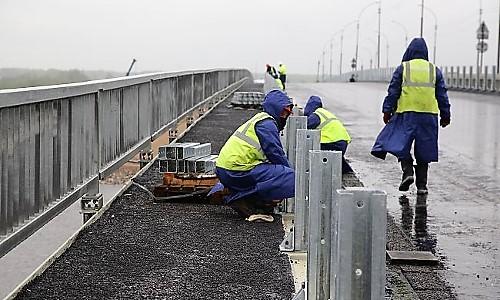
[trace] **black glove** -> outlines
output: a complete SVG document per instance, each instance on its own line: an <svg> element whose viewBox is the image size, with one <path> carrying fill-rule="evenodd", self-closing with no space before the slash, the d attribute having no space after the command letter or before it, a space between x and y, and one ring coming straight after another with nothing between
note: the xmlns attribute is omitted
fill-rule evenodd
<svg viewBox="0 0 500 300"><path fill-rule="evenodd" d="M386 112L384 112L383 119L384 123L387 124L390 120L392 116L392 113Z"/></svg>
<svg viewBox="0 0 500 300"><path fill-rule="evenodd" d="M450 124L450 117L445 118L441 117L440 120L440 126L444 128Z"/></svg>

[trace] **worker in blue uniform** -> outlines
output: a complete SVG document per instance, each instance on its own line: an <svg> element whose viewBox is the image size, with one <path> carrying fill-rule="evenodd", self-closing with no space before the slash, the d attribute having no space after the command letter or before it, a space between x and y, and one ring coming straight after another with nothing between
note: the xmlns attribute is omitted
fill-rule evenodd
<svg viewBox="0 0 500 300"><path fill-rule="evenodd" d="M292 111L293 104L285 93L279 90L272 90L265 97L262 105L264 111L257 114L237 129L222 148L216 163L216 173L223 186L229 189L230 194L224 199L226 203L249 221L260 221L273 222L271 214L275 206L283 199L293 197L295 190L294 184L295 180L294 172L290 166L280 141L279 132L284 129L288 117Z"/></svg>
<svg viewBox="0 0 500 300"><path fill-rule="evenodd" d="M382 109L385 126L379 134L371 151L372 155L385 160L386 153L391 153L399 159L403 173L399 191L408 191L410 186L415 182L417 189L417 194L427 194L427 176L429 162L438 162L438 115L439 123L443 128L449 125L451 117L446 85L440 69L428 61L428 50L424 38L414 38L403 55L402 63L393 74ZM416 163L415 167L410 151L413 145Z"/></svg>
<svg viewBox="0 0 500 300"><path fill-rule="evenodd" d="M316 129L320 130L320 146L321 150L327 150L342 151L342 174L353 173L352 169L346 160L345 155L348 145L351 141L351 138L340 120L331 112L323 108L321 98L317 96L311 96L308 101L304 109L304 115L307 116L307 129Z"/></svg>

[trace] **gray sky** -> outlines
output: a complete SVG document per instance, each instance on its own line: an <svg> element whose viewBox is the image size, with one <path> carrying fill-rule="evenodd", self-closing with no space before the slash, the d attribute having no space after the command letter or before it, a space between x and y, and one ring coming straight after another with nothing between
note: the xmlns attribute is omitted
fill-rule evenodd
<svg viewBox="0 0 500 300"><path fill-rule="evenodd" d="M65 69L75 68L92 70L101 69L126 72L132 58L138 59L135 71L159 70L168 71L217 67L243 67L261 71L266 63L276 64L281 61L287 64L290 73L314 73L323 48L329 49L328 39L346 24L356 19L361 10L374 1L370 0L256 0L249 1L229 0L0 0L0 67L54 68ZM425 0L425 5L434 11L438 18L437 65L472 65L476 63L475 34L479 20L479 0ZM382 0L382 30L389 41L389 65L398 64L404 51L404 30L395 21L406 25L410 39L420 34L420 0ZM361 14L359 61L367 68L371 56L376 63L377 7L373 4ZM484 18L490 30L489 49L485 54L485 64L496 65L499 7L499 0L482 0ZM344 45L344 70L348 69L348 60L355 56L355 24L345 28ZM434 19L426 10L424 35L432 58ZM338 72L340 33L334 37L334 72ZM381 66L386 66L386 39L382 36Z"/></svg>

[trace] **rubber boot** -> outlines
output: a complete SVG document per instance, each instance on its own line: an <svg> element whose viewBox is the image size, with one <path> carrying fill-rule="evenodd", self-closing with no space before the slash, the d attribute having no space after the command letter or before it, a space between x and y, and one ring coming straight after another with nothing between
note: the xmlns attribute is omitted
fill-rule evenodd
<svg viewBox="0 0 500 300"><path fill-rule="evenodd" d="M414 181L413 161L409 160L402 160L401 163L401 167L403 172L402 179L401 183L399 187L399 191L408 191L410 186Z"/></svg>
<svg viewBox="0 0 500 300"><path fill-rule="evenodd" d="M427 184L428 164L417 164L416 168L415 166L416 177L417 195L423 195L428 194Z"/></svg>

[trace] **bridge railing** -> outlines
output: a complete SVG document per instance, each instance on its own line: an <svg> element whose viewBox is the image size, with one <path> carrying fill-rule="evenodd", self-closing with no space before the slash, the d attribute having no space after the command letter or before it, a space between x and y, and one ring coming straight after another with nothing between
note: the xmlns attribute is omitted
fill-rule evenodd
<svg viewBox="0 0 500 300"><path fill-rule="evenodd" d="M490 67L478 68L462 66L457 66L455 67L440 67L446 82L448 88L454 90L460 90L474 92L500 92L500 77L498 74L495 66ZM360 70L339 75L333 76L333 81L347 82L354 74L356 81L367 82L390 82L393 72L397 68L394 67L390 68L372 69Z"/></svg>
<svg viewBox="0 0 500 300"><path fill-rule="evenodd" d="M249 71L240 69L213 70L170 73L158 73L106 80L54 86L26 88L0 91L0 257L86 193L97 193L99 180L111 173L143 149L150 147L151 141L176 124L177 120L207 101L219 100L242 85L246 79L253 77Z"/></svg>

